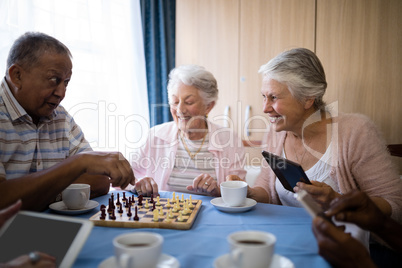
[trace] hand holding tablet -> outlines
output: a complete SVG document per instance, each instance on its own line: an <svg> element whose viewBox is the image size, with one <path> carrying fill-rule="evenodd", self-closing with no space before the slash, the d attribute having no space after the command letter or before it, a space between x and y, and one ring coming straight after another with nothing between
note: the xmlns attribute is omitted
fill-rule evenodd
<svg viewBox="0 0 402 268"><path fill-rule="evenodd" d="M285 189L290 190L288 191L294 192L293 188L297 185L295 184L300 181L308 184L312 184L308 178L303 169L299 164L284 158L268 152L263 150L262 154Z"/></svg>

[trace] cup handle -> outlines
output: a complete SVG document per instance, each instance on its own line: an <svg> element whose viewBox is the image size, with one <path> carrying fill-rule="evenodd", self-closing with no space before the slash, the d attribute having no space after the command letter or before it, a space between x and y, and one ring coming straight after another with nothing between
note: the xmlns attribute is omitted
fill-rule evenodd
<svg viewBox="0 0 402 268"><path fill-rule="evenodd" d="M119 259L118 262L118 266L121 268L126 268L133 267L134 257L135 256L131 256L128 254L125 253L121 254Z"/></svg>
<svg viewBox="0 0 402 268"><path fill-rule="evenodd" d="M242 263L243 256L243 252L242 249L238 248L234 248L230 253L230 258L232 262L232 263L236 268L240 268Z"/></svg>
<svg viewBox="0 0 402 268"><path fill-rule="evenodd" d="M87 193L86 192L82 192L80 193L83 199L89 199Z"/></svg>

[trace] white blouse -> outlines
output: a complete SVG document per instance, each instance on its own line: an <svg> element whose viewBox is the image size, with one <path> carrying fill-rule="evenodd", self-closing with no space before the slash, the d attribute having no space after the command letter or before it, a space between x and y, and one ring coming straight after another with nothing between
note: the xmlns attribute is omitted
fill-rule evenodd
<svg viewBox="0 0 402 268"><path fill-rule="evenodd" d="M312 167L305 172L308 178L311 180L317 181L325 183L331 187L335 191L339 193L339 187L337 183L331 179L330 174L332 168L330 164L331 162L331 153L332 149L331 148L331 143L324 154L318 162ZM301 207L302 205L298 202L294 196L294 193L285 189L278 179L276 179L275 186L277 192L281 202L283 205L290 206ZM287 158L284 149L282 152L282 157Z"/></svg>

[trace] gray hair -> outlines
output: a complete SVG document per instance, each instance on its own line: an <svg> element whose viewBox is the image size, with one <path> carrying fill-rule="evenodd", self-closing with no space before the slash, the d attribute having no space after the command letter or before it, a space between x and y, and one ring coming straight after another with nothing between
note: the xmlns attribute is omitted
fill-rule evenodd
<svg viewBox="0 0 402 268"><path fill-rule="evenodd" d="M308 98L315 98L314 103L314 107L319 110L325 106L323 99L327 86L327 84L324 70L320 61L316 55L311 51L305 48L296 48L291 50L283 52L278 55L265 64L260 67L259 72L263 74L263 76L287 85L290 92L297 100L302 101Z"/></svg>
<svg viewBox="0 0 402 268"><path fill-rule="evenodd" d="M169 77L168 85L167 86L169 102L171 102L172 96L180 83L184 84L188 86L193 86L199 90L200 95L204 101L204 104L207 105L214 101L216 102L218 98L218 93L217 82L215 78L211 72L207 71L204 67L197 65L182 65L175 68L170 72Z"/></svg>
<svg viewBox="0 0 402 268"><path fill-rule="evenodd" d="M15 40L10 50L7 60L7 70L14 64L19 64L25 68L29 68L36 65L40 60L41 56L46 52L52 52L57 54L61 54L68 55L71 60L72 56L71 53L67 47L62 43L58 40L46 34L38 32L27 32Z"/></svg>

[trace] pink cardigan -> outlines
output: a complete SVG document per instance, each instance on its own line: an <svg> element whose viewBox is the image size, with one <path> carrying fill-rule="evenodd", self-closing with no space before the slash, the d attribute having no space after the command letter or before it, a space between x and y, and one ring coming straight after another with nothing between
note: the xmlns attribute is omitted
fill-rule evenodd
<svg viewBox="0 0 402 268"><path fill-rule="evenodd" d="M147 141L145 145L131 155L131 163L136 178L140 179L144 177L152 177L158 185L160 191L170 191L169 187L167 183L173 168L175 160L178 144L177 135L179 131L175 122L168 122L154 127L150 129ZM210 122L208 122L209 130L209 142L208 149L212 154L216 160L216 165L215 170L217 175L218 185L225 180L227 175L236 175L243 179L245 178L244 161L245 154L242 142L234 132L228 128L224 128Z"/></svg>
<svg viewBox="0 0 402 268"><path fill-rule="evenodd" d="M401 223L402 223L402 182L387 150L384 141L380 132L373 122L366 116L358 114L341 114L333 119L332 126L333 132L339 135L333 135L331 143L332 149L332 163L331 178L338 183L341 193L346 193L353 189L358 189L365 192L370 196L382 197L392 206L392 218ZM266 162L264 161L261 172L256 180L254 187L261 187L265 189L270 197L269 202L275 204L281 204L277 193L275 189L275 184L276 176ZM264 139L264 150L271 152L278 155L282 154L286 133L285 131L277 132L270 128Z"/></svg>

